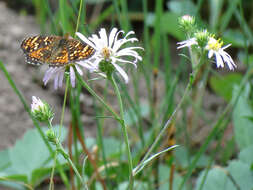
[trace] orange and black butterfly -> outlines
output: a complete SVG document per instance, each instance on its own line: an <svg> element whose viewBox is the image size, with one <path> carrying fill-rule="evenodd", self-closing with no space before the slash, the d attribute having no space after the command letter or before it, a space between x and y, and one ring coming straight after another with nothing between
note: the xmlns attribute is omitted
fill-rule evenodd
<svg viewBox="0 0 253 190"><path fill-rule="evenodd" d="M24 53L26 58L26 62L30 64L39 65L45 63L49 64L50 67L56 67L63 66L70 63L87 59L91 57L96 51L90 46L75 39L68 39L67 37L55 36L44 36L38 35L36 36L27 38L22 42L21 47Z"/></svg>

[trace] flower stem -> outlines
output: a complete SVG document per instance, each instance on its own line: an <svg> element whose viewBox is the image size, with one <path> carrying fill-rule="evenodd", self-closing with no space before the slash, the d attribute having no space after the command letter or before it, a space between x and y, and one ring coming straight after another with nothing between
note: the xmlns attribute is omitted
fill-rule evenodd
<svg viewBox="0 0 253 190"><path fill-rule="evenodd" d="M116 120L120 122L121 120L120 116L105 102L102 98L95 93L96 92L92 90L89 86L80 76L76 71L76 75L82 86L84 86L91 94L93 96L101 103L105 106L105 107L113 116Z"/></svg>
<svg viewBox="0 0 253 190"><path fill-rule="evenodd" d="M133 174L132 169L133 171L133 166L131 153L130 148L128 137L127 130L124 119L124 113L123 104L120 93L118 86L113 76L111 76L110 81L111 81L113 86L116 93L120 108L120 113L121 119L120 123L122 127L123 131L124 139L127 149L128 164L129 168L129 185L128 189L131 190L133 189L134 181Z"/></svg>
<svg viewBox="0 0 253 190"><path fill-rule="evenodd" d="M58 151L62 154L62 156L66 159L73 169L75 173L81 182L85 190L89 190L88 189L87 185L84 180L81 176L79 172L75 166L70 158L71 157L67 154L59 141L58 139L56 145Z"/></svg>
<svg viewBox="0 0 253 190"><path fill-rule="evenodd" d="M59 134L59 138L61 135L61 131L63 124L64 115L66 104L67 94L69 86L69 74L66 78L66 85L65 89L64 98L62 109L60 123Z"/></svg>
<svg viewBox="0 0 253 190"><path fill-rule="evenodd" d="M88 190L88 188L86 184L80 174L70 158L71 157L67 154L62 145L60 142L59 138L55 136L55 139L52 141L51 141L56 147L55 157L57 157L58 152L66 159L73 169L79 179L84 187L85 190ZM53 130L52 124L51 121L48 121L48 124L49 130ZM53 169L51 174L50 183L50 187L51 185L51 181L53 176L54 168Z"/></svg>

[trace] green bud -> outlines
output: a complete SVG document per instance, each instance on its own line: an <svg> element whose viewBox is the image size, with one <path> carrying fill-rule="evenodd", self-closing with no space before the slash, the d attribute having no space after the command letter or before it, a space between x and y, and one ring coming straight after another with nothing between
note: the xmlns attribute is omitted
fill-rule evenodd
<svg viewBox="0 0 253 190"><path fill-rule="evenodd" d="M40 100L40 99L34 96L32 98L31 111L32 115L39 121L41 122L45 122L51 120L53 118L54 114L52 111L51 107L45 102Z"/></svg>
<svg viewBox="0 0 253 190"><path fill-rule="evenodd" d="M201 30L203 31L199 31L194 34L195 37L198 44L201 48L205 48L208 42L210 35L210 33L206 30Z"/></svg>
<svg viewBox="0 0 253 190"><path fill-rule="evenodd" d="M195 23L195 18L193 16L187 15L183 15L185 16L180 17L178 23L179 21L179 25L183 28L183 30L189 34L193 34L191 33L195 32L196 28Z"/></svg>
<svg viewBox="0 0 253 190"><path fill-rule="evenodd" d="M103 60L99 63L99 67L100 71L104 72L107 76L109 79L110 77L112 74L112 73L115 69L113 65L108 61L104 60Z"/></svg>
<svg viewBox="0 0 253 190"><path fill-rule="evenodd" d="M50 129L46 131L46 134L48 141L52 142L53 144L57 144L57 136L55 132L51 129Z"/></svg>

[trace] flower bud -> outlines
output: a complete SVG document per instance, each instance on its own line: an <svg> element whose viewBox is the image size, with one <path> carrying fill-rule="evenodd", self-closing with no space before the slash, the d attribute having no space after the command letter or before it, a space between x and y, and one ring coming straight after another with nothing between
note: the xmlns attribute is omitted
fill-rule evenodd
<svg viewBox="0 0 253 190"><path fill-rule="evenodd" d="M57 137L55 133L52 129L50 129L46 131L46 135L48 139L48 141L53 142L51 143L57 144Z"/></svg>
<svg viewBox="0 0 253 190"><path fill-rule="evenodd" d="M206 30L201 30L203 31L199 31L194 34L195 37L198 45L200 45L198 46L202 48L206 47L206 45L208 42L210 37L210 33Z"/></svg>
<svg viewBox="0 0 253 190"><path fill-rule="evenodd" d="M38 121L43 122L48 121L52 119L54 114L53 114L52 110L48 104L46 102L42 101L38 98L34 96L32 97L31 112L32 114Z"/></svg>
<svg viewBox="0 0 253 190"><path fill-rule="evenodd" d="M179 25L183 28L185 32L192 34L194 32L195 28L195 18L193 16L187 15L185 15L179 18Z"/></svg>
<svg viewBox="0 0 253 190"><path fill-rule="evenodd" d="M115 69L113 65L109 62L105 60L101 60L103 61L100 61L99 66L100 71L104 72L107 76L109 79L111 75Z"/></svg>

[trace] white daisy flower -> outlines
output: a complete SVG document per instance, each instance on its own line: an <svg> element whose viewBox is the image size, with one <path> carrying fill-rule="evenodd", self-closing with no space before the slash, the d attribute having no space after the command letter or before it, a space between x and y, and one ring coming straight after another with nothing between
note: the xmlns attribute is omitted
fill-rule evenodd
<svg viewBox="0 0 253 190"><path fill-rule="evenodd" d="M141 47L128 47L122 48L123 45L129 42L133 43L139 40L133 37L128 37L133 34L134 34L133 30L127 33L124 38L118 39L120 34L124 34L124 31L120 30L119 32L117 28L113 28L108 36L106 33L106 31L103 27L99 32L99 36L95 34L88 38L78 32L76 34L82 41L86 43L92 47L96 50L95 54L90 60L86 60L83 62L86 66L87 70L88 68L90 72L97 72L102 75L106 77L106 76L103 72L107 71L101 68L102 63L109 63L112 67L118 71L125 81L127 83L129 79L126 73L119 64L123 64L128 63L134 65L137 69L136 61L141 61L142 57L137 53L137 49L144 49Z"/></svg>
<svg viewBox="0 0 253 190"><path fill-rule="evenodd" d="M217 40L212 37L210 37L207 45L206 48L208 51L208 58L214 57L212 56L215 55L216 61L216 65L218 68L221 67L223 68L224 67L224 63L226 63L230 70L233 70L237 67L230 55L226 52L223 50L225 49L231 45L232 44L225 45L227 46L222 47L223 42L220 42L220 40Z"/></svg>
<svg viewBox="0 0 253 190"><path fill-rule="evenodd" d="M83 62L79 62L74 64L69 64L63 67L49 67L49 68L46 72L43 79L44 85L46 85L51 78L54 78L54 89L58 89L58 87L62 87L64 76L65 71L69 68L70 80L72 87L75 87L75 78L76 78L75 74L74 67L81 76L83 75L83 73L80 67L80 66L85 67L86 67L86 63L85 65Z"/></svg>

